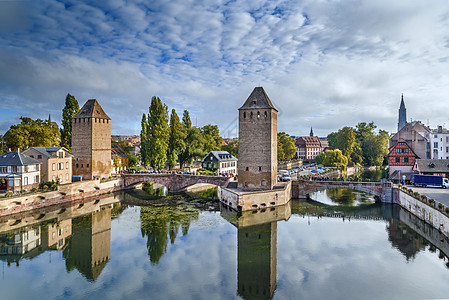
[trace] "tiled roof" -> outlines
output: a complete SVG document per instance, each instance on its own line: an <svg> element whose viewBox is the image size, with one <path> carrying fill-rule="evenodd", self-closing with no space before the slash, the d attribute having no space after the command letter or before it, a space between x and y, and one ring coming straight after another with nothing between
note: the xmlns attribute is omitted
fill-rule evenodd
<svg viewBox="0 0 449 300"><path fill-rule="evenodd" d="M301 141L303 141L306 147L321 147L321 139L320 141L319 137L313 136L300 136L302 137L298 137L296 141L296 145L298 146Z"/></svg>
<svg viewBox="0 0 449 300"><path fill-rule="evenodd" d="M16 151L10 151L0 156L0 166L20 166L27 165L40 164L42 163L20 152Z"/></svg>
<svg viewBox="0 0 449 300"><path fill-rule="evenodd" d="M65 156L68 157L74 157L66 148L62 147L30 147L30 149L33 149L48 158L54 158L58 156L54 153L62 149L65 151Z"/></svg>
<svg viewBox="0 0 449 300"><path fill-rule="evenodd" d="M108 119L110 120L109 116L105 113L100 105L96 99L89 99L80 110L73 118L97 118Z"/></svg>
<svg viewBox="0 0 449 300"><path fill-rule="evenodd" d="M122 158L126 158L128 157L126 153L121 147L119 144L113 143L111 145L111 156L114 156Z"/></svg>
<svg viewBox="0 0 449 300"><path fill-rule="evenodd" d="M276 109L271 102L268 96L264 90L263 87L255 87L254 89L243 105L243 106L238 109L256 109L260 108L261 109L265 108L274 109L277 111Z"/></svg>
<svg viewBox="0 0 449 300"><path fill-rule="evenodd" d="M449 159L417 159L416 161L417 167L418 165L419 172L444 173L449 173Z"/></svg>

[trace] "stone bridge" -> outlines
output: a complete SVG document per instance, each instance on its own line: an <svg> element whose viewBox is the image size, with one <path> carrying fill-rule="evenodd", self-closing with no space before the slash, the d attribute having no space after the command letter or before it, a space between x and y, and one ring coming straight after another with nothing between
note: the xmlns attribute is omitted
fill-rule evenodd
<svg viewBox="0 0 449 300"><path fill-rule="evenodd" d="M308 194L319 191L329 189L342 188L351 189L359 191L366 192L374 195L380 197L381 201L391 203L392 201L392 188L393 186L391 182L358 182L336 181L315 181L301 180L297 181L292 181L292 198L306 198Z"/></svg>
<svg viewBox="0 0 449 300"><path fill-rule="evenodd" d="M227 185L231 181L235 178L231 177L213 176L194 175L176 174L153 174L146 173L142 174L123 174L122 176L124 183L125 188L129 187L136 184L147 181L158 183L167 187L170 192L178 192L189 186L199 183L204 183L213 184L217 186L223 187Z"/></svg>

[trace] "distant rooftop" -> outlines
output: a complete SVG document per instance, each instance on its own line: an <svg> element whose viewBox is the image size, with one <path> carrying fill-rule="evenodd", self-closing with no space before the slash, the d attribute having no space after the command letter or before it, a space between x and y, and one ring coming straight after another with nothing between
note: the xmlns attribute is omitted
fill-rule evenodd
<svg viewBox="0 0 449 300"><path fill-rule="evenodd" d="M20 166L27 165L40 164L42 163L20 152L16 151L10 151L0 156L0 166Z"/></svg>

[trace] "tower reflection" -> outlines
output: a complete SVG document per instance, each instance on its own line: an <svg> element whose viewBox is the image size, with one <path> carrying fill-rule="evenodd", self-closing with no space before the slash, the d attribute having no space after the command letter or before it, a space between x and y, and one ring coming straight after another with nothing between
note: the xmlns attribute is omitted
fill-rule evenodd
<svg viewBox="0 0 449 300"><path fill-rule="evenodd" d="M276 279L277 231L277 222L281 220L288 220L291 215L291 206L290 202L285 205L263 210L240 212L236 212L224 206L221 207L221 216L227 220L236 227L238 231L237 238L238 257L237 268L237 277L238 295L245 299L272 299L277 285Z"/></svg>

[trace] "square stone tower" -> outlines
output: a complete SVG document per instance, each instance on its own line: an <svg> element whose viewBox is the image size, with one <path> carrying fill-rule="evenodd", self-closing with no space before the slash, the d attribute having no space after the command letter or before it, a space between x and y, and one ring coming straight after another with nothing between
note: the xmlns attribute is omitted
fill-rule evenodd
<svg viewBox="0 0 449 300"><path fill-rule="evenodd" d="M271 102L268 96L262 87L256 87L239 110L239 141L238 174L238 187L242 189L272 189L277 182L277 114L278 112Z"/></svg>
<svg viewBox="0 0 449 300"><path fill-rule="evenodd" d="M111 175L111 120L101 107L95 98L87 101L81 109L72 119L72 153L74 157L72 160L73 175L82 175L83 179L106 178Z"/></svg>

